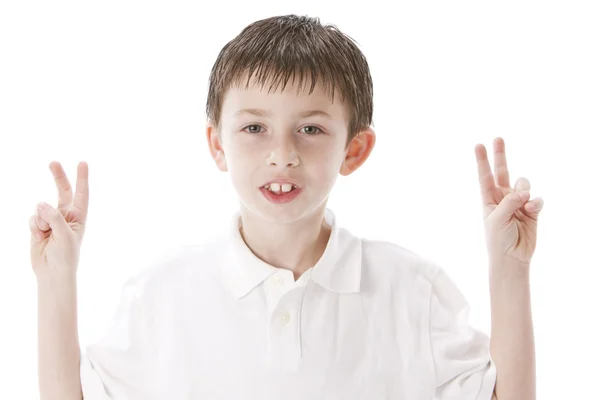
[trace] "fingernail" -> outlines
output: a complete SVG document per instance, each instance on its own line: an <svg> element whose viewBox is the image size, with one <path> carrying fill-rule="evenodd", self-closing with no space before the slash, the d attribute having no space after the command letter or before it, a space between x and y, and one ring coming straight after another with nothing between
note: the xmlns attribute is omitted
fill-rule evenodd
<svg viewBox="0 0 600 400"><path fill-rule="evenodd" d="M42 203L38 204L38 209L39 211L43 211L47 208L47 204L45 203Z"/></svg>

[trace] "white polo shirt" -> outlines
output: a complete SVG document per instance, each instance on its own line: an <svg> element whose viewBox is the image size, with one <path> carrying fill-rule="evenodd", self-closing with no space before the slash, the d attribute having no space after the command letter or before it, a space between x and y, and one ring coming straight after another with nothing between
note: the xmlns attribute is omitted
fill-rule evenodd
<svg viewBox="0 0 600 400"><path fill-rule="evenodd" d="M215 399L306 400L452 399L491 400L497 371L489 353L489 338L468 324L469 307L460 291L439 266L395 244L357 237L337 224L334 213L327 207L325 217L332 230L325 252L315 266L295 281L291 271L272 267L258 259L247 247L239 232L239 210L215 240L204 245L187 247L129 280L124 286L121 302L113 322L100 341L82 350L81 377L85 400Z"/></svg>

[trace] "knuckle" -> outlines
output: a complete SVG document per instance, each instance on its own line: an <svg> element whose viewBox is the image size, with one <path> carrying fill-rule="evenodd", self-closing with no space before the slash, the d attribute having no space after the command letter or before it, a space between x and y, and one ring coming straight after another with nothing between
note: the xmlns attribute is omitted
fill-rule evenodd
<svg viewBox="0 0 600 400"><path fill-rule="evenodd" d="M39 229L38 225L34 216L31 216L29 220L29 226L30 230L32 233L36 233Z"/></svg>
<svg viewBox="0 0 600 400"><path fill-rule="evenodd" d="M43 221L39 219L37 219L37 225L40 230L44 230L46 223Z"/></svg>

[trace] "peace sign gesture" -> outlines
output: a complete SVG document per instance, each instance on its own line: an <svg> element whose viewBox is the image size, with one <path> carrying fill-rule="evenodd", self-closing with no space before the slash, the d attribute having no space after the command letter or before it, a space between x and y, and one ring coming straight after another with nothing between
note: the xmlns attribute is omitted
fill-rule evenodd
<svg viewBox="0 0 600 400"><path fill-rule="evenodd" d="M529 266L536 246L538 218L544 203L541 198L529 199L531 186L528 179L521 177L515 182L514 189L510 185L509 172L507 166L505 146L504 140L499 137L494 140L494 173L492 173L488 160L485 145L477 144L475 148L482 202L485 231L489 258L496 264L503 265L506 260Z"/></svg>
<svg viewBox="0 0 600 400"><path fill-rule="evenodd" d="M35 213L29 220L29 225L31 233L31 245L30 252L32 267L38 279L42 276L67 276L76 273L79 257L80 248L83 238L88 212L89 194L87 162L79 162L75 194L73 194L72 188L61 164L57 162L51 162L49 167L53 175L58 191L58 205L56 209L46 203L39 203Z"/></svg>

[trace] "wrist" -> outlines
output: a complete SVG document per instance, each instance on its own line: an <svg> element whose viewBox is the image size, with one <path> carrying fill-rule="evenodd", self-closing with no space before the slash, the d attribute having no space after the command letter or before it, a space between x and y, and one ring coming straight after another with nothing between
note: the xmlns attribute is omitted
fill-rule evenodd
<svg viewBox="0 0 600 400"><path fill-rule="evenodd" d="M69 286L76 285L77 281L76 277L76 273L55 273L42 273L36 275L36 281L39 289L47 288L51 288Z"/></svg>
<svg viewBox="0 0 600 400"><path fill-rule="evenodd" d="M521 263L522 262L507 260L502 261L500 260L489 260L489 271L490 279L500 279L504 280L509 279L528 280L530 276L530 265Z"/></svg>

